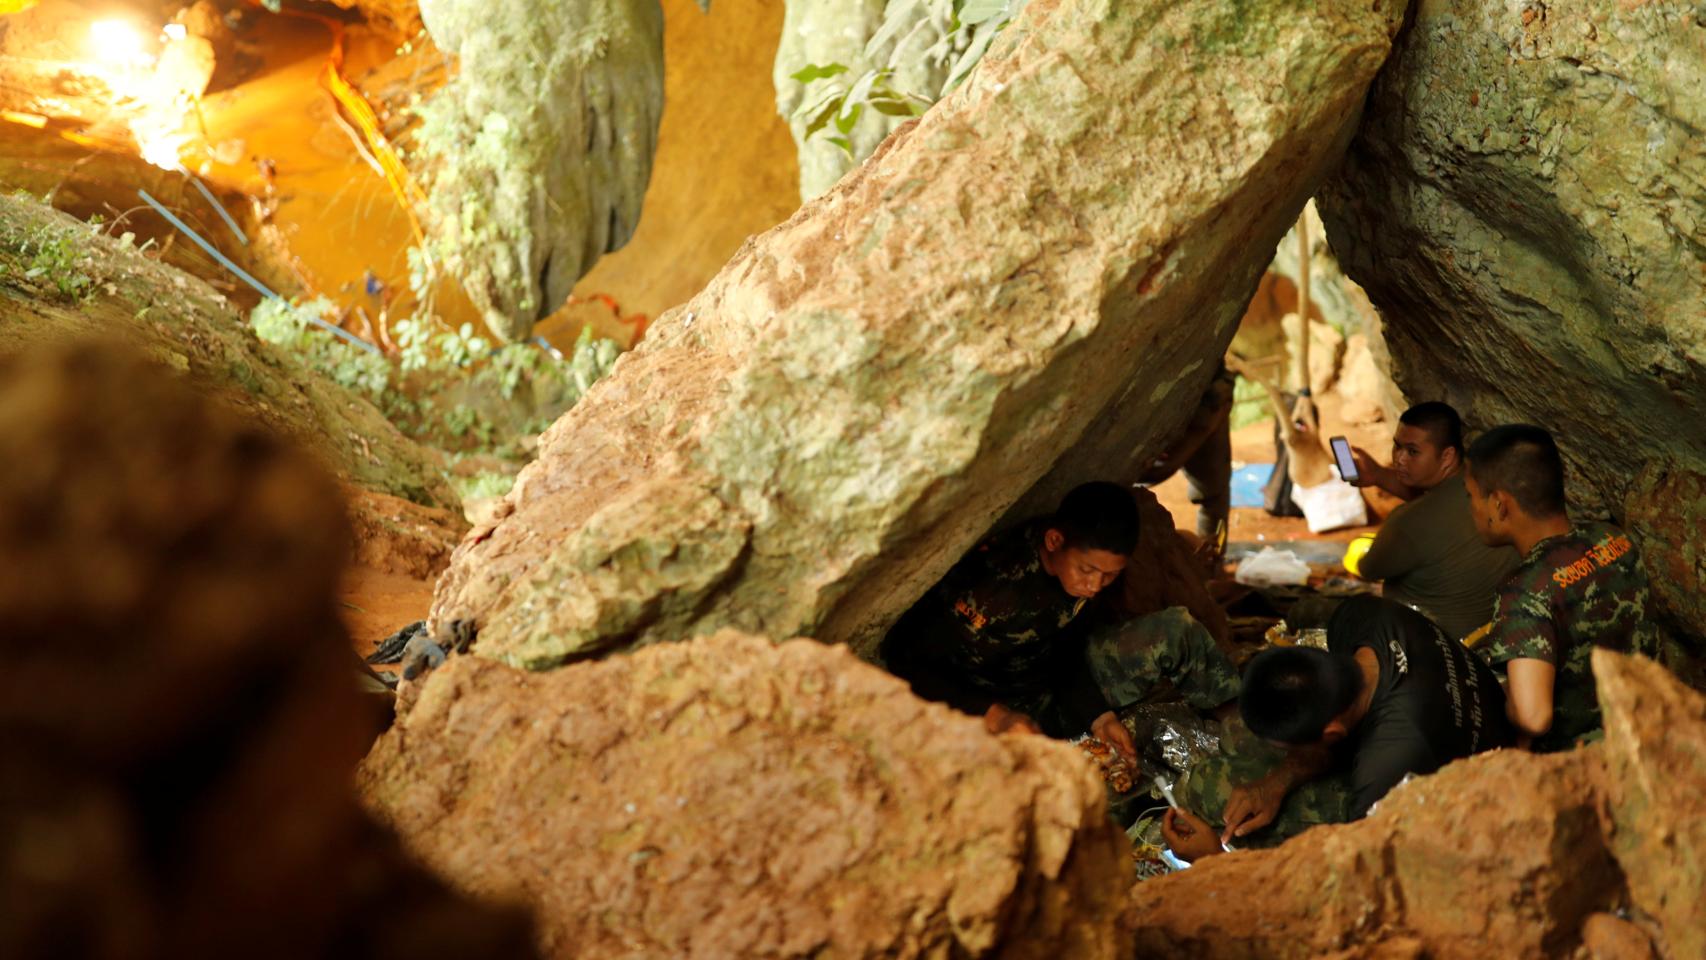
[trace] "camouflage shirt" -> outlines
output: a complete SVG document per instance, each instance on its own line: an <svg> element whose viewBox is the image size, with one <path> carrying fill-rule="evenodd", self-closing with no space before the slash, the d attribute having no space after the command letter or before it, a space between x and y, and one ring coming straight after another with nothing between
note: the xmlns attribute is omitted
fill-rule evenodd
<svg viewBox="0 0 1706 960"><path fill-rule="evenodd" d="M1565 749L1602 726L1591 664L1591 652L1594 646L1658 656L1662 640L1657 628L1647 619L1648 582L1633 544L1623 531L1606 523L1588 523L1536 544L1498 591L1494 622L1484 648L1489 662L1497 666L1514 659L1539 659L1556 667L1553 722L1550 730L1533 744L1536 750Z"/></svg>
<svg viewBox="0 0 1706 960"><path fill-rule="evenodd" d="M1057 578L1043 568L1039 552L1047 522L1039 520L992 537L963 558L900 622L885 641L883 654L893 667L910 661L934 672L945 671L998 700L1037 692L1047 686L1064 630L1083 609L1087 601L1067 595Z"/></svg>

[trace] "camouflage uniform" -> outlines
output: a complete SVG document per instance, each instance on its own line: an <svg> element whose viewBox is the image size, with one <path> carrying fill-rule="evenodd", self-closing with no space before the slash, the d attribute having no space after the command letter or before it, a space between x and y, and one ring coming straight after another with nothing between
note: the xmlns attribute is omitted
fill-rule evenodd
<svg viewBox="0 0 1706 960"><path fill-rule="evenodd" d="M1042 568L1040 553L1047 520L1036 520L991 538L965 557L900 620L884 639L880 654L893 672L910 682L919 696L943 702L970 713L980 713L998 701L1039 718L1049 709L1050 689L1064 662L1083 639L1066 631L1088 602L1068 595L1056 577Z"/></svg>
<svg viewBox="0 0 1706 960"><path fill-rule="evenodd" d="M1086 651L1091 673L1107 701L1121 711L1141 747L1153 737L1153 731L1134 721L1134 707L1178 700L1205 714L1238 697L1240 675L1206 630L1179 606L1100 629L1091 634ZM1285 759L1285 752L1252 735L1234 718L1220 727L1220 751L1197 758L1179 777L1173 795L1182 806L1220 828L1225 804L1233 786L1259 781ZM1324 777L1292 790L1273 825L1246 839L1243 846L1271 846L1320 823L1347 822L1351 817L1351 792L1346 775ZM1146 803L1141 799L1111 798L1121 800L1116 809L1133 813Z"/></svg>
<svg viewBox="0 0 1706 960"><path fill-rule="evenodd" d="M1587 523L1536 544L1499 590L1492 627L1483 650L1494 667L1516 659L1539 659L1556 667L1553 722L1549 731L1533 743L1536 750L1562 750L1600 731L1601 717L1591 667L1591 650L1596 646L1659 657L1663 643L1662 633L1647 618L1648 582L1633 544L1622 530L1605 523Z"/></svg>
<svg viewBox="0 0 1706 960"><path fill-rule="evenodd" d="M1285 758L1285 751L1253 736L1235 717L1220 727L1220 751L1201 757L1179 776L1173 788L1174 799L1183 808L1207 822L1217 832L1224 829L1224 811L1234 786L1256 782L1274 770ZM1265 848L1275 846L1317 825L1351 822L1354 812L1354 792L1348 770L1337 770L1300 785L1288 792L1274 821L1261 830L1233 842L1234 848ZM1135 800L1124 799L1125 810L1148 806L1153 813L1135 821L1127 833L1139 847L1161 848L1166 845L1160 831L1160 815L1146 797Z"/></svg>
<svg viewBox="0 0 1706 960"><path fill-rule="evenodd" d="M1253 783L1273 771L1287 756L1283 750L1254 736L1236 719L1224 724L1221 753L1201 759L1182 775L1174 790L1179 805L1210 823L1217 830L1224 829L1224 809L1234 786ZM1264 848L1274 846L1316 825L1351 822L1354 812L1354 795L1348 770L1328 773L1291 789L1274 820L1267 828L1233 842L1235 847Z"/></svg>
<svg viewBox="0 0 1706 960"><path fill-rule="evenodd" d="M1199 711L1208 712L1238 697L1239 674L1202 625L1184 607L1171 607L1162 611L1096 630L1090 637L1086 654L1092 674L1109 705L1118 710L1139 704L1181 699Z"/></svg>

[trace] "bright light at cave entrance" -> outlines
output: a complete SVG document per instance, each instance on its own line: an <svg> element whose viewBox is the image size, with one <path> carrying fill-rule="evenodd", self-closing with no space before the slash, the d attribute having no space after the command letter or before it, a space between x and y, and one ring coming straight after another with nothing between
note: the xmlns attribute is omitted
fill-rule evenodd
<svg viewBox="0 0 1706 960"><path fill-rule="evenodd" d="M110 19L94 22L89 29L95 55L108 65L121 66L149 66L153 59L145 50L142 37L133 25L123 20Z"/></svg>

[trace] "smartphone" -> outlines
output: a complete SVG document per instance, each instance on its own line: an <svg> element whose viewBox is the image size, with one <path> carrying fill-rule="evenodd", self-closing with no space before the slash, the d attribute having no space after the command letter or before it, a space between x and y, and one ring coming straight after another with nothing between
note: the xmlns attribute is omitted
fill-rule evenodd
<svg viewBox="0 0 1706 960"><path fill-rule="evenodd" d="M1330 438L1330 445L1342 479L1348 482L1356 482L1360 477L1347 438L1343 436L1338 436Z"/></svg>

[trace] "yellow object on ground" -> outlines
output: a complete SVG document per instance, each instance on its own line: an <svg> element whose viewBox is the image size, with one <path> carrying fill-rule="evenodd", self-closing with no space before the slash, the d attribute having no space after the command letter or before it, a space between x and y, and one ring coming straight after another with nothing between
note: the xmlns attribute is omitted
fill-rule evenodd
<svg viewBox="0 0 1706 960"><path fill-rule="evenodd" d="M1361 576L1359 569L1361 560L1368 552L1374 541L1374 537L1370 535L1362 535L1352 540L1347 547L1342 562L1347 571L1354 576Z"/></svg>
<svg viewBox="0 0 1706 960"><path fill-rule="evenodd" d="M15 13L24 11L36 5L40 0L0 0L0 15Z"/></svg>

